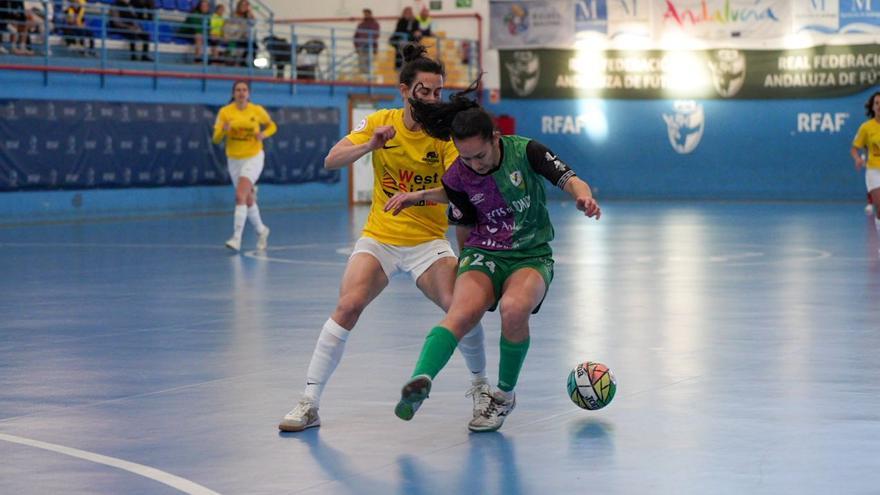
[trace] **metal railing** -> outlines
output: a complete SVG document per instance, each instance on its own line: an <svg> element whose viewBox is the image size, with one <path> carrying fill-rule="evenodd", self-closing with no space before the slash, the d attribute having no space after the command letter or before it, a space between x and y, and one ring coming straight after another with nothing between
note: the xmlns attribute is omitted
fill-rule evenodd
<svg viewBox="0 0 880 495"><path fill-rule="evenodd" d="M219 17L207 12L184 12L159 9L147 10L88 3L81 23L65 12L51 12L55 2L41 0L42 9L28 9L24 18L8 17L9 32L0 43L0 58L8 68L9 62L40 57L44 66L74 66L102 70L151 69L155 72L186 72L247 74L252 77L273 77L285 80L305 81L350 82L375 85L396 84L395 48L389 41L393 32L379 32L365 40L369 49L358 49L356 42L363 46L363 39L356 40L356 29L294 23L276 24L270 9L260 10L262 18L251 19ZM478 43L474 40L441 37L421 40L429 49L429 54L447 64L449 86L465 85L478 74Z"/></svg>

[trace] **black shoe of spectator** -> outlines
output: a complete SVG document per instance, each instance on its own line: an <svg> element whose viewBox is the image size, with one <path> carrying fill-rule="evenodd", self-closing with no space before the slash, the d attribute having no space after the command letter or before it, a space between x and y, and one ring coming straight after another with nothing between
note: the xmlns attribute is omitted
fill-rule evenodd
<svg viewBox="0 0 880 495"><path fill-rule="evenodd" d="M142 61L148 62L152 62L154 61L153 58L148 55L142 55L141 58Z"/></svg>

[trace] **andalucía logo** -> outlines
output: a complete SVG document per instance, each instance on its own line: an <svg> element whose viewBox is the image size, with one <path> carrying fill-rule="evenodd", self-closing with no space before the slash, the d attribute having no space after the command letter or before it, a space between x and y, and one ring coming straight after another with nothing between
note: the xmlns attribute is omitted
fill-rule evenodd
<svg viewBox="0 0 880 495"><path fill-rule="evenodd" d="M663 21L671 20L680 26L710 23L726 24L741 22L758 22L765 21L780 22L779 16L774 10L771 2L764 0L749 0L745 2L741 0L699 0L699 2L692 0L679 1L665 0L666 8L662 16Z"/></svg>

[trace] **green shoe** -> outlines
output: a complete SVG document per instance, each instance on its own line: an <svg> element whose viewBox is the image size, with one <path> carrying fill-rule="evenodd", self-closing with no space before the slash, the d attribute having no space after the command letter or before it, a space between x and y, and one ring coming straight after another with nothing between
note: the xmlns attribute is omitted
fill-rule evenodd
<svg viewBox="0 0 880 495"><path fill-rule="evenodd" d="M431 376L423 374L411 378L403 387L401 393L401 398L395 408L395 415L403 420L408 421L412 419L424 400L428 398L432 384Z"/></svg>

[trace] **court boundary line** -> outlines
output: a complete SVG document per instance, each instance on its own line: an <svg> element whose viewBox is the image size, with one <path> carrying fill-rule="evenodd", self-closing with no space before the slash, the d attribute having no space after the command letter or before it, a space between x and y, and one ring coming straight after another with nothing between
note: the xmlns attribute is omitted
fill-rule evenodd
<svg viewBox="0 0 880 495"><path fill-rule="evenodd" d="M220 495L219 493L192 481L152 467L117 458L69 447L18 436L0 433L0 441L4 441L57 453L99 464L101 464L123 470L158 482L188 494L195 495Z"/></svg>

